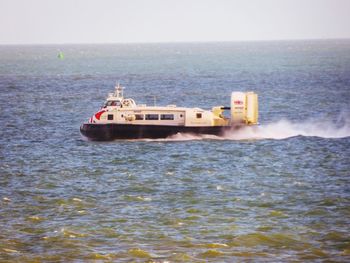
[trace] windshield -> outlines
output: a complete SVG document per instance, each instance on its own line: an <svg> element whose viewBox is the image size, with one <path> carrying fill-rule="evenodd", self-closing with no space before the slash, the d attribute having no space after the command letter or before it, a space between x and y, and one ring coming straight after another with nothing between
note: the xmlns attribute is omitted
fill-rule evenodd
<svg viewBox="0 0 350 263"><path fill-rule="evenodd" d="M106 101L105 106L120 106L121 105L120 101L116 100L118 101L108 100L110 101Z"/></svg>

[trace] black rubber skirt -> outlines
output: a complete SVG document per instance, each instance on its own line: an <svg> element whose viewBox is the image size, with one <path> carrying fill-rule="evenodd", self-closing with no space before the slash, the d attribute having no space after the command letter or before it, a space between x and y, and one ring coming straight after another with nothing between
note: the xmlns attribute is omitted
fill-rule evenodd
<svg viewBox="0 0 350 263"><path fill-rule="evenodd" d="M89 139L92 140L102 141L120 139L131 139L154 138L166 138L175 134L180 133L199 134L222 135L225 130L229 130L231 127L216 126L212 127L195 127L156 125L141 125L119 124L94 124L86 123L81 125L80 130L82 134Z"/></svg>

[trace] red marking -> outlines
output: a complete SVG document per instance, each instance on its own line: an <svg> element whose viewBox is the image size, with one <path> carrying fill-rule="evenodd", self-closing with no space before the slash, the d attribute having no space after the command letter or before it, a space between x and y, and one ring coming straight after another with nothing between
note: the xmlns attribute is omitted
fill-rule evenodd
<svg viewBox="0 0 350 263"><path fill-rule="evenodd" d="M95 118L98 120L100 120L101 115L105 112L107 111L103 110L101 111L100 111L95 114Z"/></svg>
<svg viewBox="0 0 350 263"><path fill-rule="evenodd" d="M237 105L242 105L243 103L243 101L239 100L234 101L234 104Z"/></svg>

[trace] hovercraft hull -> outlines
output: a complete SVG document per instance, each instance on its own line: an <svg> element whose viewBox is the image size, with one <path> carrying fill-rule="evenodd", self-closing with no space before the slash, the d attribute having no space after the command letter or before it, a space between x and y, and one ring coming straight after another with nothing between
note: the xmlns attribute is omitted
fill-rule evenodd
<svg viewBox="0 0 350 263"><path fill-rule="evenodd" d="M223 126L197 127L178 126L162 125L139 125L117 124L98 124L86 123L81 125L80 130L82 134L86 137L91 140L101 141L105 141L119 139L136 139L151 138L149 139L166 138L173 135L178 133L197 134L204 134L215 135L220 136L227 130L231 129L233 127Z"/></svg>

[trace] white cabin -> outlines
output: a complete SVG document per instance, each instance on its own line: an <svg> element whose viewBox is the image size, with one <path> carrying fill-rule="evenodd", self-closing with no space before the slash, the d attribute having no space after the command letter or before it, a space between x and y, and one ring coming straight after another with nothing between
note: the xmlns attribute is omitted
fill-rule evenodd
<svg viewBox="0 0 350 263"><path fill-rule="evenodd" d="M102 124L118 124L139 125L178 126L199 127L222 126L227 126L239 124L244 124L248 125L257 123L257 94L250 92L246 93L240 92L232 93L231 101L231 119L227 118L223 115L223 111L230 108L221 106L213 107L211 111L198 108L177 107L176 105L160 106L148 106L144 104L137 104L132 98L124 98L123 93L123 88L118 84L115 88L115 93L110 93L103 107L100 111L90 118L89 123Z"/></svg>

